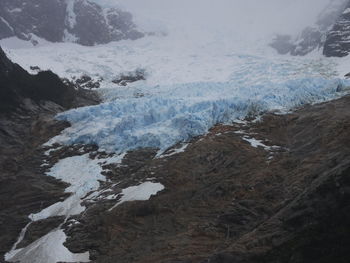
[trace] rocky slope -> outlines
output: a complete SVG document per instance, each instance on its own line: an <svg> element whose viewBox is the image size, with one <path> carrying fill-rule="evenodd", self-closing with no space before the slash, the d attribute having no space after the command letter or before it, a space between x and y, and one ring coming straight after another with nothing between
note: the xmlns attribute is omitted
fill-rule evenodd
<svg viewBox="0 0 350 263"><path fill-rule="evenodd" d="M333 101L305 107L287 115L268 113L259 121L248 120L228 126L218 125L204 136L193 139L187 147L180 150L169 149L161 158L156 158L157 149L142 149L128 152L120 164L111 163L103 166L103 173L109 179L101 184L101 195L108 195L114 198L97 198L84 201L87 208L82 214L73 216L66 224L63 217L54 217L32 222L18 248L24 247L61 225L68 237L65 244L74 254L88 251L92 262L123 262L224 263L228 262L269 263L329 262L347 263L349 259L350 183L348 178L350 167L350 96ZM54 114L67 108L94 103L85 93L66 85L54 74L48 72L32 76L7 59L4 53L0 50L0 82L7 85L0 85L2 110L0 114L0 230L0 257L10 250L24 226L30 221L27 216L68 197L64 190L66 184L44 175L58 160L68 157L88 154L90 159L108 156L93 145L78 145L55 147L47 154L41 145L70 124L53 120ZM160 182L166 188L148 201L125 202L115 208L122 190L146 181ZM47 166L42 166L45 159Z"/></svg>
<svg viewBox="0 0 350 263"><path fill-rule="evenodd" d="M104 200L88 204L88 210L82 215L75 218L78 224L66 225L66 232L70 237L66 244L72 252L89 251L93 262L141 262L174 262L179 263L202 262L228 263L245 262L253 263L270 262L313 262L317 263L348 262L350 255L347 249L350 243L349 232L350 207L349 198L350 141L348 135L350 131L350 96L335 101L306 107L288 115L266 114L260 122L248 122L231 126L217 126L206 136L194 139L184 152L161 159L154 158L154 152L150 149L131 152L125 157L121 166L112 168L108 175L111 183L122 182L116 189L124 188L151 177L165 185L166 189L148 201L127 202L108 212L116 201Z"/></svg>
<svg viewBox="0 0 350 263"><path fill-rule="evenodd" d="M68 126L70 124L54 120L54 115L63 110L73 107L90 104L97 102L95 98L91 99L91 94L64 84L53 72L41 72L36 75L30 75L18 65L11 62L0 47L0 173L0 229L1 233L0 240L0 254L2 255L9 250L23 227L28 221L28 214L39 210L44 206L50 205L65 197L64 189L65 184L44 175L44 170L41 166L43 155L42 144Z"/></svg>
<svg viewBox="0 0 350 263"><path fill-rule="evenodd" d="M104 9L97 4L86 0L6 0L0 1L0 39L15 36L21 39L30 40L35 44L37 36L52 42L75 42L84 45L90 45L101 44L124 39L136 39L144 36L136 28L130 13L117 9Z"/></svg>
<svg viewBox="0 0 350 263"><path fill-rule="evenodd" d="M288 35L277 35L271 45L274 48L281 54L290 54L296 56L303 56L317 49L322 49L325 56L332 57L340 57L348 55L350 51L349 43L350 13L348 8L350 8L350 2L347 0L331 1L330 3L319 16L314 26L310 26L304 29L298 37L294 38Z"/></svg>
<svg viewBox="0 0 350 263"><path fill-rule="evenodd" d="M31 75L18 65L11 62L6 56L0 46L0 113L4 112L8 112L21 107L25 107L26 99L30 99L34 102L39 103L42 101L51 101L63 107L71 107L76 93L75 89L64 84L57 75L49 71L44 71L40 72L36 75Z"/></svg>
<svg viewBox="0 0 350 263"><path fill-rule="evenodd" d="M338 57L342 57L347 56L350 52L350 1L344 11L334 25L330 31L328 32L324 46L324 55L329 56Z"/></svg>

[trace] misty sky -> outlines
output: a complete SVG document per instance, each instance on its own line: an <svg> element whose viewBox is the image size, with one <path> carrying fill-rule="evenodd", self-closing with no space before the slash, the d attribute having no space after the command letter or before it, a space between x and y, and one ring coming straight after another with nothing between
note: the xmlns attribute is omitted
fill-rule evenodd
<svg viewBox="0 0 350 263"><path fill-rule="evenodd" d="M312 24L315 20L317 16L331 0L94 0L100 2L108 3L112 5L116 3L129 10L135 15L137 21L147 27L153 21L153 26L158 23L158 26L165 26L171 30L183 30L184 27L191 28L205 28L208 30L229 30L233 32L244 32L247 34L265 34L283 32L290 33L294 33L298 32L307 25ZM332 0L335 1L344 1L342 0Z"/></svg>

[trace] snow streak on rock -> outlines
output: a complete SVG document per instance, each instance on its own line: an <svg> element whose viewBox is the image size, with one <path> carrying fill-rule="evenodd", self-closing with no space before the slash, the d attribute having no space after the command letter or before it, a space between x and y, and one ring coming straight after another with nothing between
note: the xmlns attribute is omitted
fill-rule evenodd
<svg viewBox="0 0 350 263"><path fill-rule="evenodd" d="M56 216L65 216L65 222L69 220L70 216L80 214L86 209L81 203L96 193L97 195L100 185L100 181L105 181L106 179L102 174L103 168L100 166L112 163L116 164L120 163L124 156L124 154L107 158L99 159L90 159L89 154L83 154L85 155L69 157L61 160L52 167L47 175L54 177L70 184L66 191L72 195L64 201L56 203L36 214L32 214L28 217L34 222ZM17 242L13 246L12 250L5 255L6 260L10 262L33 263L80 262L89 262L89 252L76 254L71 252L63 245L66 240L66 235L60 226L24 248L17 249L17 246L23 239L27 230L31 223L29 223L21 232ZM132 187L123 190L121 199L117 205L127 201L142 200L147 200L159 191L164 189L164 186L159 183L146 182L138 186Z"/></svg>

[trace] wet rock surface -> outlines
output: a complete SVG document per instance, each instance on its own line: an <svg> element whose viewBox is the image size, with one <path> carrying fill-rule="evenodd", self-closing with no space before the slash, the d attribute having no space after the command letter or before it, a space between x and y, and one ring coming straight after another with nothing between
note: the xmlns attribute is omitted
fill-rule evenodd
<svg viewBox="0 0 350 263"><path fill-rule="evenodd" d="M108 175L112 180L122 182L114 191L148 180L161 182L166 188L148 201L128 202L108 211L118 200L103 200L92 203L84 214L76 218L79 224L65 228L69 237L65 245L74 253L89 251L92 262L252 262L347 262L350 257L347 248L349 244L349 218L350 214L349 197L350 141L348 137L350 126L350 96L334 101L306 107L288 115L266 114L261 121L214 127L206 136L194 139L184 152L165 158L153 158L151 152L136 151L126 156L119 168L111 169ZM243 136L261 141L271 148L253 147Z"/></svg>

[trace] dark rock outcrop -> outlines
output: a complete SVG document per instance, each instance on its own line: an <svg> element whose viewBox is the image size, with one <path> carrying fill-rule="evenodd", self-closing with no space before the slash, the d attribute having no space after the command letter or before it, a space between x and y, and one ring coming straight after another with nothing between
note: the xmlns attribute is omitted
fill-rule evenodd
<svg viewBox="0 0 350 263"><path fill-rule="evenodd" d="M31 40L35 45L36 41L35 36L45 39L52 42L75 42L84 45L90 45L101 44L124 39L136 39L144 36L136 28L135 24L132 21L132 17L130 13L114 8L104 9L98 4L85 0L3 0L0 3L0 39L8 37L15 36L25 40Z"/></svg>
<svg viewBox="0 0 350 263"><path fill-rule="evenodd" d="M350 52L350 1L345 10L340 17L336 22L333 27L328 33L326 39L323 52L325 56L332 57L342 57L347 56Z"/></svg>
<svg viewBox="0 0 350 263"><path fill-rule="evenodd" d="M137 82L135 81L145 80L147 75L146 70L141 68L131 72L129 72L121 74L115 78L112 82L121 86L126 86L130 83Z"/></svg>
<svg viewBox="0 0 350 263"><path fill-rule="evenodd" d="M294 38L288 35L277 35L276 37L270 45L281 54L290 54L294 56L303 56L317 49L322 49L325 56L346 56L350 51L350 42L347 40L350 36L350 14L349 10L350 4L347 0L341 1L334 1L329 4L319 16L315 26L311 26L304 29L298 37Z"/></svg>
<svg viewBox="0 0 350 263"><path fill-rule="evenodd" d="M24 99L30 99L38 104L42 101L51 101L63 107L68 108L72 106L77 93L74 88L64 84L57 75L49 71L44 71L40 72L36 75L31 75L18 65L11 62L6 56L6 55L0 47L0 112L8 112L18 108L24 104Z"/></svg>
<svg viewBox="0 0 350 263"><path fill-rule="evenodd" d="M31 75L18 65L11 62L0 47L0 174L0 262L3 262L3 255L10 250L22 228L29 222L28 215L39 211L46 207L67 197L64 191L66 184L51 177L45 176L46 168L42 167L43 151L42 145L69 125L68 123L55 120L54 116L61 111L73 107L96 103L95 97L91 97L93 94L62 82L59 77L51 72L40 72L36 75ZM28 242L56 226L57 222L52 221L38 222L38 225L32 224L30 236L23 241Z"/></svg>

